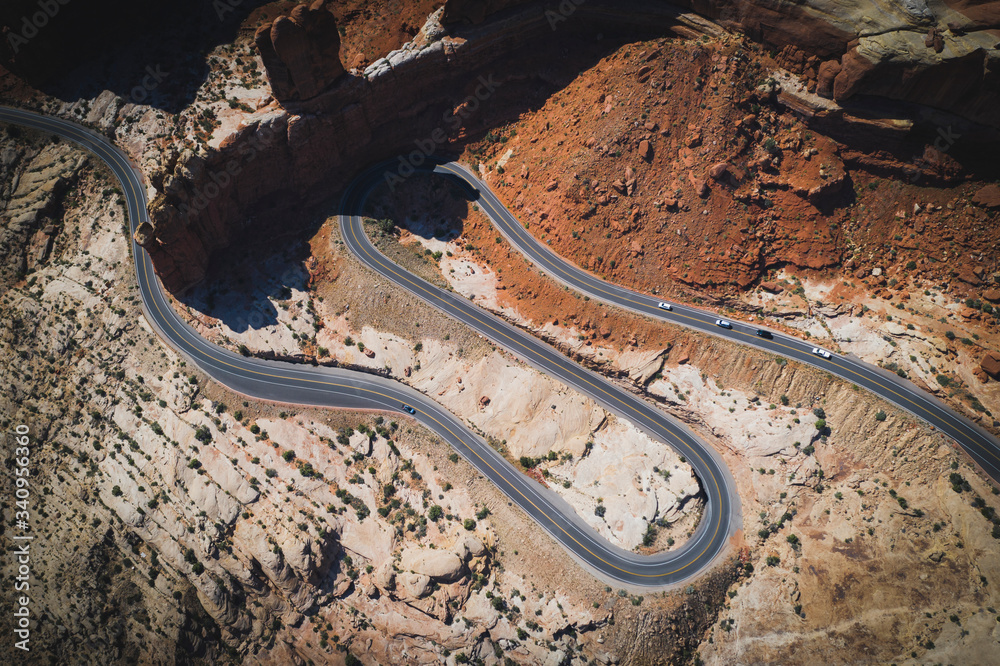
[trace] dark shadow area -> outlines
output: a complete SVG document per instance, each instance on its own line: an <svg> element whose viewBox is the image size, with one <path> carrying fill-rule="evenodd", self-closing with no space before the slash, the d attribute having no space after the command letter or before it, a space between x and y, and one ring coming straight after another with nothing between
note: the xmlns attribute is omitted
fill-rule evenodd
<svg viewBox="0 0 1000 666"><path fill-rule="evenodd" d="M220 44L232 43L239 37L241 24L268 0L185 0L136 2L132 0L52 0L48 3L25 0L14 0L0 3L0 30L4 31L0 51L0 63L35 89L64 101L95 97L107 89L128 101L141 102L174 114L192 102L196 91L208 75L207 53ZM43 4L50 7L47 13L39 7ZM277 15L274 9L261 12Z"/></svg>
<svg viewBox="0 0 1000 666"><path fill-rule="evenodd" d="M1000 135L997 130L978 125L956 115L901 101L862 95L842 102L845 114L865 122L845 123L837 119L814 118L809 122L817 130L853 149L911 164L909 176L912 183L941 186L953 183L957 177L973 180L1000 180L1000 167L990 147L997 145ZM863 165L862 170L887 178L899 178L899 172L892 168L882 168L873 160ZM892 128L896 119L912 119L912 129ZM924 150L931 146L939 155L927 155Z"/></svg>
<svg viewBox="0 0 1000 666"><path fill-rule="evenodd" d="M464 181L444 174L419 171L392 190L382 184L373 189L364 209L365 216L378 220L384 220L419 237L445 243L454 241L463 235L463 222L466 218L476 196ZM388 223L384 229L378 224L379 231L389 231Z"/></svg>
<svg viewBox="0 0 1000 666"><path fill-rule="evenodd" d="M279 323L279 309L293 297L293 291L304 292L308 290L309 278L306 262L311 249L301 233L294 236L258 244L248 244L219 251L205 280L177 297L181 303L206 316L217 319L235 333L241 334L251 330L260 330Z"/></svg>
<svg viewBox="0 0 1000 666"><path fill-rule="evenodd" d="M293 199L277 196L266 202L256 202L254 222L241 231L241 239L228 248L213 252L209 262L209 273L201 283L176 296L183 303L207 315L218 318L236 333L275 324L278 315L268 297L276 297L282 288L298 289L309 279L303 263L309 258L308 240L316 234L327 217L338 212L341 193L356 175L377 161L411 153L419 142L427 139L426 125L415 115L413 135L389 153L372 154L354 160L355 171L339 182L327 182L326 191ZM506 127L524 113L538 111L550 97L566 88L583 72L625 44L640 40L668 36L654 30L642 35L626 30L602 32L595 26L583 20L578 26L568 26L534 49L517 51L502 59L504 73L511 75L495 93L466 119L459 138L436 147L435 154L444 159L454 158L469 144L485 139L505 143ZM474 195L464 186L445 176L418 171L408 178L428 178L403 199L395 198L383 184L371 193L364 214L376 219L391 218L395 224L425 238L450 241L462 235L461 220L467 216ZM469 91L456 85L450 109L468 97ZM433 107L423 112L439 120L445 107ZM498 71L500 63L495 61L482 72ZM302 269L301 277L286 273L291 268ZM428 196L441 198L438 205L423 199ZM252 321L246 313L248 309L255 314ZM465 82L477 80L472 73ZM274 238L274 231L281 229L281 235Z"/></svg>

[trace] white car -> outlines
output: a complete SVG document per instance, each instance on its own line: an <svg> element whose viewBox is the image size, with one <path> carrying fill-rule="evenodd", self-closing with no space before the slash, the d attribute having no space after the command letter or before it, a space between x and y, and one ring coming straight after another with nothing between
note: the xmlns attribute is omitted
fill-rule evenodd
<svg viewBox="0 0 1000 666"><path fill-rule="evenodd" d="M671 311L673 306L668 303L664 302L657 303L659 308L664 310Z"/></svg>
<svg viewBox="0 0 1000 666"><path fill-rule="evenodd" d="M732 329L732 325L730 322L723 320L720 319L715 322L717 326L728 329Z"/></svg>
<svg viewBox="0 0 1000 666"><path fill-rule="evenodd" d="M818 348L813 348L811 352L815 355L820 356L826 359L831 359L831 353L825 350Z"/></svg>

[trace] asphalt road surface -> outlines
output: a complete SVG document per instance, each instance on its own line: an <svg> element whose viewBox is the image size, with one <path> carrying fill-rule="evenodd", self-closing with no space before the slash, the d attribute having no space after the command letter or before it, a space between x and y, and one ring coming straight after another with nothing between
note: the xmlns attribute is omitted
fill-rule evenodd
<svg viewBox="0 0 1000 666"><path fill-rule="evenodd" d="M607 282L566 261L537 240L503 205L495 194L466 167L455 162L441 162L432 166L433 171L456 179L463 184L470 196L490 218L503 236L543 273L591 298L647 316L705 332L768 351L780 356L819 368L871 392L928 423L957 442L994 481L1000 482L1000 443L993 435L953 410L927 392L895 374L861 361L855 357L832 353L826 358L813 353L816 344L684 305L671 303L672 310L667 311L659 307L660 299ZM715 322L721 318L731 324L731 329L720 328ZM757 335L758 331L766 331L767 338Z"/></svg>
<svg viewBox="0 0 1000 666"><path fill-rule="evenodd" d="M394 380L342 369L307 366L244 357L205 340L177 315L154 272L149 256L134 240L130 241L143 308L147 319L165 342L208 375L233 390L263 400L343 408L388 410L406 415L402 405L412 406L414 418L446 441L557 540L570 554L602 579L640 587L664 587L696 577L722 553L732 532L740 526L738 504L730 475L718 456L684 427L673 423L654 407L575 365L551 348L454 295L438 289L402 271L378 254L363 235L352 237L351 247L366 252L358 257L409 290L420 289L435 305L450 304L449 313L528 361L591 396L657 438L674 446L695 468L708 501L695 534L679 549L653 556L642 556L614 546L590 529L562 498L518 471L456 417L424 395ZM14 109L0 108L0 120L57 134L88 149L109 166L121 184L132 231L147 218L145 187L125 155L108 138L70 122ZM351 185L343 202L361 203L356 197L363 178ZM343 224L357 232L360 228L360 218L348 216Z"/></svg>
<svg viewBox="0 0 1000 666"><path fill-rule="evenodd" d="M364 264L544 372L577 389L654 437L673 446L694 468L706 497L706 507L696 533L679 549L653 556L642 556L615 547L591 530L559 496L523 475L455 417L427 397L395 381L363 373L246 358L212 344L196 333L174 312L144 250L131 240L144 312L156 331L169 345L216 380L238 392L265 400L353 409L377 409L403 413L403 405L413 406L414 418L443 438L545 529L577 559L602 578L635 586L662 587L694 578L723 552L729 536L740 526L739 503L730 474L715 451L652 405L573 363L553 348L473 305L467 299L434 286L396 266L374 248L365 235L361 215L368 195L398 163L370 168L350 184L342 200L341 228L345 243ZM850 357L833 355L828 359L812 354L812 344L773 332L766 339L757 335L758 328L732 320L731 330L715 326L718 315L677 304L669 312L658 307L658 299L605 282L558 257L526 231L482 181L459 163L441 162L432 170L458 180L508 240L544 273L585 295L635 312L724 337L823 369L877 394L926 421L957 441L993 479L1000 480L1000 447L992 436L905 380ZM69 122L13 109L0 108L0 120L55 133L83 146L108 164L122 184L132 230L147 218L145 191L139 176L123 153L107 138Z"/></svg>

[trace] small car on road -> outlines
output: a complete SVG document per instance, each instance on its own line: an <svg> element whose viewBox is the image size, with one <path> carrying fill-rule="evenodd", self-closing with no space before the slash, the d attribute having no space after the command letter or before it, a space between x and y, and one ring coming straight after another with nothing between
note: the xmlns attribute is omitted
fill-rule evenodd
<svg viewBox="0 0 1000 666"><path fill-rule="evenodd" d="M402 404L402 409L406 412L412 415L416 413L414 408L408 405L404 404Z"/></svg>
<svg viewBox="0 0 1000 666"><path fill-rule="evenodd" d="M831 353L825 350L818 348L812 348L812 354L822 357L826 359L831 359Z"/></svg>
<svg viewBox="0 0 1000 666"><path fill-rule="evenodd" d="M759 337L769 339L773 338L771 332L764 329L757 329L755 334Z"/></svg>
<svg viewBox="0 0 1000 666"><path fill-rule="evenodd" d="M672 305L668 303L664 302L659 302L658 305L659 308L664 310L671 311L672 309Z"/></svg>
<svg viewBox="0 0 1000 666"><path fill-rule="evenodd" d="M715 324L720 327L728 329L732 329L732 325L730 322L723 320L719 319L721 320L716 320Z"/></svg>

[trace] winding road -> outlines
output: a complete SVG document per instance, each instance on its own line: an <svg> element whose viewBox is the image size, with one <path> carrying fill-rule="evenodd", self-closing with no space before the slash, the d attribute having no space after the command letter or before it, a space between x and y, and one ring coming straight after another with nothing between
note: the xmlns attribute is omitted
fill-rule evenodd
<svg viewBox="0 0 1000 666"><path fill-rule="evenodd" d="M403 413L402 404L413 406L415 419L440 436L552 535L572 556L601 578L639 587L662 587L689 580L705 570L725 549L730 535L741 526L739 502L730 473L715 451L651 404L575 364L551 347L460 297L406 272L375 249L364 234L362 212L369 193L382 180L386 165L375 165L352 182L342 198L340 223L344 242L362 263L544 372L594 399L608 410L631 421L649 435L674 447L695 469L706 497L706 507L696 533L680 548L653 556L641 556L613 546L591 529L558 495L523 475L463 423L426 396L394 380L338 368L313 367L244 357L205 340L177 315L154 272L149 255L132 239L132 253L145 316L163 340L213 379L238 392L263 400L354 409L377 409ZM716 328L714 314L676 304L670 313L659 308L657 299L605 282L563 260L533 238L476 176L457 163L445 162L433 166L434 171L459 180L508 241L546 274L588 296L638 313L736 340L823 369L871 391L927 421L957 441L996 480L1000 480L1000 447L993 437L908 382L854 359L840 356L824 359L810 354L811 344L775 333L771 339L758 338L755 328L734 321L732 330ZM139 174L122 151L106 137L67 121L9 108L0 108L0 120L57 134L86 148L107 164L121 183L132 231L147 218L145 189Z"/></svg>

